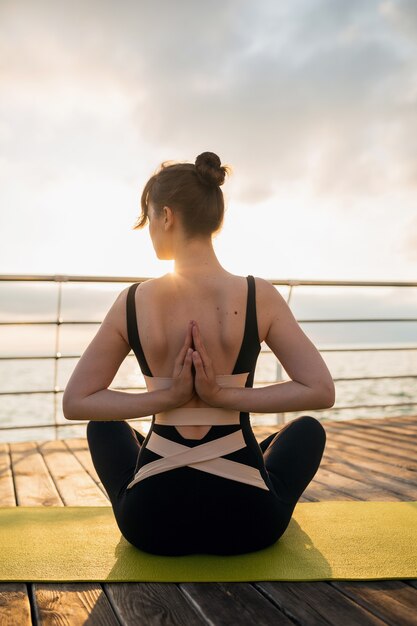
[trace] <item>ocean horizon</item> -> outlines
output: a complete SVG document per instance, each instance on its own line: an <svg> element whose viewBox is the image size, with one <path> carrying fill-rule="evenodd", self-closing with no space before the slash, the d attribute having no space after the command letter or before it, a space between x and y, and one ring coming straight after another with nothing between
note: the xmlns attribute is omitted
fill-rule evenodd
<svg viewBox="0 0 417 626"><path fill-rule="evenodd" d="M251 414L252 425L272 425L291 420L302 414L310 414L320 419L340 420L344 419L389 417L414 414L417 404L417 387L413 378L417 373L417 322L384 321L360 322L314 322L319 319L410 318L416 315L417 288L377 287L298 287L293 290L290 307L296 318L310 321L298 322L303 330L320 351L334 379L356 379L336 381L336 403L331 409L290 412L283 414ZM86 422L70 422L62 415L62 394L78 359L94 336L104 316L119 292L130 283L65 283L62 287L62 299L59 311L60 323L57 327L57 283L11 281L0 283L0 321L15 323L0 326L0 357L7 357L0 361L0 420L3 427L26 427L0 431L1 441L45 440L55 438L55 423L58 438L85 436ZM262 343L255 373L254 386L270 385L279 380L289 380L285 370L266 344ZM129 353L109 388L124 388L128 391L146 390L144 380L134 354ZM150 425L150 417L136 421L136 427L146 432ZM287 299L288 288L279 284L278 290ZM42 322L38 325L22 325L22 322ZM55 356L58 351L57 370L55 378ZM47 428L32 428L43 423ZM384 377L366 381L372 376ZM407 375L410 378L388 378ZM398 407L386 406L400 402Z"/></svg>

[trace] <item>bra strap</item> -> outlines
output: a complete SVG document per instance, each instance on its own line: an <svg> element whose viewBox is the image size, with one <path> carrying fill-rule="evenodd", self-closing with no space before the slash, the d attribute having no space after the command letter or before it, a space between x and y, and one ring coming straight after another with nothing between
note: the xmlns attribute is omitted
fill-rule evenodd
<svg viewBox="0 0 417 626"><path fill-rule="evenodd" d="M128 338L129 344L133 350L139 363L142 372L149 376L153 376L147 362L141 345L138 331L135 298L135 293L139 283L134 283L128 288L126 309Z"/></svg>
<svg viewBox="0 0 417 626"><path fill-rule="evenodd" d="M257 318L256 307L256 297L255 280L253 275L248 275L249 300L248 307L248 324L249 330L251 337L255 339L258 344L260 343L259 339Z"/></svg>
<svg viewBox="0 0 417 626"><path fill-rule="evenodd" d="M255 280L252 275L247 275L248 291L245 328L243 341L239 355L233 372L246 371L250 371L245 387L253 387L254 371L253 366L261 349L259 338L258 329L256 307L256 299Z"/></svg>

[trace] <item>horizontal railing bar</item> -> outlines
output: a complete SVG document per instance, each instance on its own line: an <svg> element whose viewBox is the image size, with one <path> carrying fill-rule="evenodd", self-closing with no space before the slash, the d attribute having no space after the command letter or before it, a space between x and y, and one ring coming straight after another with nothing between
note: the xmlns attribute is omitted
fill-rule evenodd
<svg viewBox="0 0 417 626"><path fill-rule="evenodd" d="M370 352L377 351L395 351L412 350L416 350L417 346L391 346L393 347L387 346L377 347L366 347L340 348L336 347L330 348L320 348L319 351L322 352L363 352L372 351Z"/></svg>
<svg viewBox="0 0 417 626"><path fill-rule="evenodd" d="M27 425L5 426L0 426L0 432L4 430L22 430L44 428L49 428L64 427L77 425L78 426L83 424L83 423L87 424L89 420L84 420L78 421L72 420L68 420L62 423L40 424ZM143 419L146 421L150 420L152 416L145 416L147 417L129 419L123 421L138 421L139 419Z"/></svg>
<svg viewBox="0 0 417 626"><path fill-rule="evenodd" d="M0 281L28 281L67 282L124 283L142 282L147 280L152 277L124 276L104 276L82 275L62 275L58 274L54 275L12 274L0 274ZM397 281L389 280L385 281L367 280L363 281L355 280L317 280L295 279L287 279L265 278L269 282L279 285L298 286L384 286L407 287L417 287L417 282L413 281Z"/></svg>
<svg viewBox="0 0 417 626"><path fill-rule="evenodd" d="M56 429L57 426L63 426L65 427L74 423L69 421L68 423L58 424L55 423L47 424L21 425L9 426L0 426L0 432L4 430L22 430L44 428L52 428ZM77 426L81 423L77 422Z"/></svg>
<svg viewBox="0 0 417 626"><path fill-rule="evenodd" d="M325 318L303 319L296 318L298 323L341 323L388 322L417 322L417 318L384 318ZM52 325L56 326L75 325L98 325L102 323L101 321L71 320L52 320L50 321L0 321L0 326L33 326Z"/></svg>
<svg viewBox="0 0 417 626"><path fill-rule="evenodd" d="M396 379L405 379L410 378L415 379L417 378L417 374L399 374L397 375L381 375L369 376L347 377L332 377L333 382L361 381L364 380L378 380L389 379L387 380ZM263 382L256 383L259 384L267 384L272 381L267 381ZM282 379L282 381L276 381L279 382L285 382L291 379Z"/></svg>
<svg viewBox="0 0 417 626"><path fill-rule="evenodd" d="M392 351L396 351L417 350L417 346L397 346L391 347L388 346L384 347L379 347L371 348L373 347L340 348L319 348L318 352L345 352ZM81 354L69 355L64 355L59 354L55 355L39 355L5 356L0 356L0 360L29 360L52 359L76 359L80 358ZM272 354L272 350L262 350L261 354ZM134 353L129 353L126 358L129 357L135 357Z"/></svg>
<svg viewBox="0 0 417 626"><path fill-rule="evenodd" d="M375 380L390 379L388 380L397 379L411 378L413 379L417 378L417 374L404 374L402 375L382 375L370 376L348 377L337 377L339 378L334 377L331 379L335 382L357 381L368 380Z"/></svg>
<svg viewBox="0 0 417 626"><path fill-rule="evenodd" d="M380 375L372 376L350 377L332 377L333 382L344 382L370 380L378 380L409 379L417 379L417 374L405 374L401 375ZM46 394L56 394L64 392L65 388L59 388L55 389L17 391L0 391L0 396L19 395ZM141 386L134 387L128 386L110 386L111 390L125 391L132 390L139 390L147 391L147 386ZM269 381L255 380L255 386L264 386L284 382L289 382L291 379L281 379L283 380Z"/></svg>
<svg viewBox="0 0 417 626"><path fill-rule="evenodd" d="M54 390L44 390L14 391L0 391L0 396L19 395L47 394L56 394L64 392L65 388L61 388ZM130 387L113 387L113 386L108 389L115 390L125 391L129 390L134 391L140 390L147 391L146 387L139 386L134 388Z"/></svg>
<svg viewBox="0 0 417 626"><path fill-rule="evenodd" d="M382 317L384 318L326 318L304 319L297 318L297 322L302 323L350 323L377 322L416 322L417 318L388 318Z"/></svg>
<svg viewBox="0 0 417 626"><path fill-rule="evenodd" d="M337 411L341 410L365 408L369 409L378 408L385 408L383 407L389 408L403 406L412 406L417 405L417 401L412 401L408 402L396 403L385 404L387 403L381 404L360 404L356 405L336 406L331 407L332 410ZM317 409L320 410L326 410L324 409Z"/></svg>
<svg viewBox="0 0 417 626"><path fill-rule="evenodd" d="M86 282L101 283L120 283L143 282L149 279L151 277L113 276L73 275L24 275L2 274L0 276L0 281L9 282L13 281L34 282L78 282L82 283Z"/></svg>

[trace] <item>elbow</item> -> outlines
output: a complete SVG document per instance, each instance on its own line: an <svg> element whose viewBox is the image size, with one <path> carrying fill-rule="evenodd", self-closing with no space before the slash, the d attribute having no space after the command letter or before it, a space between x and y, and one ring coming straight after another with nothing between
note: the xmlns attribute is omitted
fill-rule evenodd
<svg viewBox="0 0 417 626"><path fill-rule="evenodd" d="M322 401L323 403L322 408L330 408L334 406L336 398L335 387L335 386L332 380L331 383L325 386L324 392L322 388Z"/></svg>
<svg viewBox="0 0 417 626"><path fill-rule="evenodd" d="M67 407L64 407L63 405L63 415L66 420L76 420L77 418L72 410Z"/></svg>
<svg viewBox="0 0 417 626"><path fill-rule="evenodd" d="M75 413L74 406L74 400L68 396L68 393L67 396L64 390L64 394L62 400L62 411L65 419L68 420L74 420L78 419L78 418Z"/></svg>

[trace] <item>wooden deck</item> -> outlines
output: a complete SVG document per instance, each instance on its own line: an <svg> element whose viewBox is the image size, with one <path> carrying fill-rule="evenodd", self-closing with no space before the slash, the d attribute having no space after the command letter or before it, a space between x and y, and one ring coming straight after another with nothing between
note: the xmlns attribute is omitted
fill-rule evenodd
<svg viewBox="0 0 417 626"><path fill-rule="evenodd" d="M268 625L293 624L309 626L327 624L348 626L389 624L396 626L417 625L417 579L403 581L265 582L243 583L39 583L0 583L0 625L59 624L99 626L156 624L169 625ZM302 496L300 502L324 500L367 500L396 501L417 500L417 416L373 420L322 421L327 433L327 445L320 469ZM86 439L69 439L56 441L0 444L0 490L3 506L34 506L109 505L109 501L93 467ZM273 430L254 426L255 436L259 441Z"/></svg>

